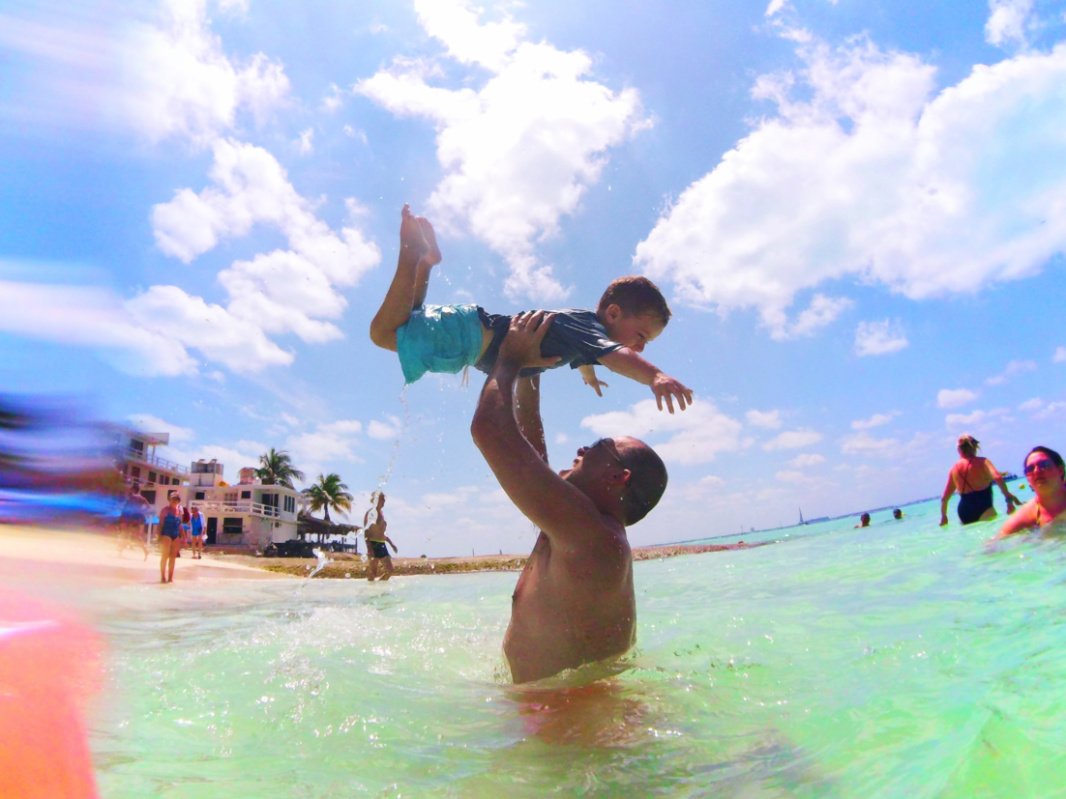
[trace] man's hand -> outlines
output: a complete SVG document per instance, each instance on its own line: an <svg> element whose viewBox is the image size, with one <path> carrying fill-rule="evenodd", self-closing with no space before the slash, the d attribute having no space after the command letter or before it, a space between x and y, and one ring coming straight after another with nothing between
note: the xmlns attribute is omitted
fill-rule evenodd
<svg viewBox="0 0 1066 799"><path fill-rule="evenodd" d="M498 356L499 359L521 367L548 368L555 365L560 360L559 356L546 358L541 355L541 343L555 315L544 311L518 313L512 318L508 331L501 344Z"/></svg>
<svg viewBox="0 0 1066 799"><path fill-rule="evenodd" d="M669 413L674 414L673 400L675 396L680 410L685 410L686 406L693 404L692 391L674 378L660 372L654 378L651 385L651 389L655 395L657 406L660 412L663 408L663 400L665 399Z"/></svg>

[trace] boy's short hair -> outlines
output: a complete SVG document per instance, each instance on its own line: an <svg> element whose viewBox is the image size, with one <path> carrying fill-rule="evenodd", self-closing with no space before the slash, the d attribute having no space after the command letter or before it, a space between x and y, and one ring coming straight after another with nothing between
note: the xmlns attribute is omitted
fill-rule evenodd
<svg viewBox="0 0 1066 799"><path fill-rule="evenodd" d="M597 307L597 314L602 315L610 304L617 304L625 314L638 315L649 313L655 314L665 327L671 316L671 312L665 299L656 285L646 277L630 275L618 278L611 282L603 294Z"/></svg>

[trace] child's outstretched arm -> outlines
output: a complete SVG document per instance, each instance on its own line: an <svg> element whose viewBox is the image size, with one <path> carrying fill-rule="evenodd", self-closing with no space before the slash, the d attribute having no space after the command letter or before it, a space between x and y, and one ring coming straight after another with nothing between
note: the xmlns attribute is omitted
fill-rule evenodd
<svg viewBox="0 0 1066 799"><path fill-rule="evenodd" d="M662 411L664 398L670 414L674 412L674 398L682 411L693 402L692 390L674 378L664 373L633 350L627 347L622 347L614 352L600 358L599 362L614 372L649 386L655 395L658 409Z"/></svg>
<svg viewBox="0 0 1066 799"><path fill-rule="evenodd" d="M593 365L588 364L579 366L578 369L582 377L584 383L592 388L598 396L603 397L601 388L609 387L607 383L599 380Z"/></svg>

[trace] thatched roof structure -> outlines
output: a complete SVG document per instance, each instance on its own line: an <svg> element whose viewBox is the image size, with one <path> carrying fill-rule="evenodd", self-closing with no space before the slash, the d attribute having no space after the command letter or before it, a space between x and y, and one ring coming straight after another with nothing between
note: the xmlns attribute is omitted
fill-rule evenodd
<svg viewBox="0 0 1066 799"><path fill-rule="evenodd" d="M307 540L309 535L318 538L333 535L344 535L362 530L359 526L347 524L339 524L314 517L301 511L297 521L297 533L300 539Z"/></svg>

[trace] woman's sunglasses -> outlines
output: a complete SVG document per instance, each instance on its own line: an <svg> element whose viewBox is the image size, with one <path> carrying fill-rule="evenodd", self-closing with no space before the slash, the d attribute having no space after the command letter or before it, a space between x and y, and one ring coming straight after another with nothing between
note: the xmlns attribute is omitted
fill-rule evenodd
<svg viewBox="0 0 1066 799"><path fill-rule="evenodd" d="M1054 468L1056 464L1052 460L1044 458L1029 463L1025 465L1024 470L1025 474L1028 475L1038 471L1045 471Z"/></svg>

